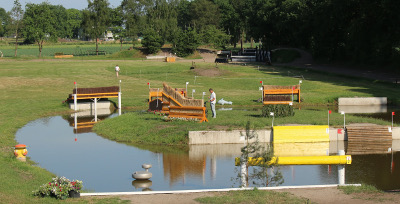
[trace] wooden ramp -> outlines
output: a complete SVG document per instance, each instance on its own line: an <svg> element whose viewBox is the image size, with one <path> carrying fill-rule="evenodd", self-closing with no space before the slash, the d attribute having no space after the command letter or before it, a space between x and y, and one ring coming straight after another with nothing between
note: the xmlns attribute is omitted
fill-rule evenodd
<svg viewBox="0 0 400 204"><path fill-rule="evenodd" d="M392 132L389 132L388 126L371 125L366 126L349 126L345 129L347 129L348 143L347 150L347 154L357 155L364 154L384 154L388 153L388 148L392 146Z"/></svg>

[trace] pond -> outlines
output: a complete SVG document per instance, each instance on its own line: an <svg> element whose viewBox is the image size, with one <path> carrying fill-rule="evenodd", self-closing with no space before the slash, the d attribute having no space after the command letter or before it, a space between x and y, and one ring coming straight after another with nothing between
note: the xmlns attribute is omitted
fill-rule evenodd
<svg viewBox="0 0 400 204"><path fill-rule="evenodd" d="M73 179L84 180L84 189L93 192L123 192L149 190L157 191L174 190L210 189L239 187L240 183L237 179L239 168L234 166L234 158L240 156L240 145L197 145L189 146L188 150L160 146L138 147L105 139L90 131L90 125L77 130L74 127L74 116L58 116L39 119L29 123L18 131L16 135L17 142L28 145L28 156L40 166L57 175ZM374 185L381 189L386 190L400 189L400 168L396 168L400 161L400 155L397 151L392 154L388 153L386 145L380 153L376 154L353 155L353 163L346 166L346 183L365 183ZM284 180L281 186L315 185L326 184L338 184L338 165L292 165L275 167L274 170L281 172ZM142 171L141 165L145 163L153 164L149 170L153 175L150 182L135 182L131 175L136 171ZM346 144L331 143L324 144L311 144L301 145L305 150L320 154L326 154L327 150L335 146L342 146L346 149ZM296 144L289 144L278 149L283 152L291 152ZM89 117L77 117L79 124L81 120L89 121L94 119ZM331 149L329 154L335 154ZM250 186L256 185L250 182Z"/></svg>

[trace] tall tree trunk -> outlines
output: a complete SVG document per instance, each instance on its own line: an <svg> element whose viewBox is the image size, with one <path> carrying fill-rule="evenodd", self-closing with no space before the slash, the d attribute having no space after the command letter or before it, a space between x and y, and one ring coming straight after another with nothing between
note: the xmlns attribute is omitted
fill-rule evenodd
<svg viewBox="0 0 400 204"><path fill-rule="evenodd" d="M120 51L122 51L122 46L123 42L122 38L120 38Z"/></svg>
<svg viewBox="0 0 400 204"><path fill-rule="evenodd" d="M98 57L98 38L96 36L96 54Z"/></svg>
<svg viewBox="0 0 400 204"><path fill-rule="evenodd" d="M42 47L43 41L38 41L39 51L39 58L41 58Z"/></svg>

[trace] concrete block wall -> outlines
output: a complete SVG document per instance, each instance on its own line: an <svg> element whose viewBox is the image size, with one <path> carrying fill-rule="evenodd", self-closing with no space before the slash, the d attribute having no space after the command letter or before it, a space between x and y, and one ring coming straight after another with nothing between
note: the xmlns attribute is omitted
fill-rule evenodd
<svg viewBox="0 0 400 204"><path fill-rule="evenodd" d="M245 142L245 137L240 135L245 135L245 130L235 130L231 131L189 131L189 145L194 144L244 144ZM270 142L272 141L272 137L271 130L259 130L255 131L258 136L259 142Z"/></svg>
<svg viewBox="0 0 400 204"><path fill-rule="evenodd" d="M351 98L339 98L338 100L338 104L339 106L344 105L359 105L357 106L364 105L387 105L387 97L353 97Z"/></svg>

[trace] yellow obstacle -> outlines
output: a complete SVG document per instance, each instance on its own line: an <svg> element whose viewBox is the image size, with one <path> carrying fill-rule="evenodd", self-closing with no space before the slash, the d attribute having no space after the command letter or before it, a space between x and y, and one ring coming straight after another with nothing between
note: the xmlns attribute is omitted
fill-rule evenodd
<svg viewBox="0 0 400 204"><path fill-rule="evenodd" d="M333 156L310 156L288 157L272 157L270 161L269 160L268 165L322 165L347 164L351 164L352 160L352 159L351 155L335 155ZM260 165L264 164L264 159L260 157L258 158L249 157L249 166L253 166ZM236 166L240 166L240 158L236 156L235 160L235 164Z"/></svg>
<svg viewBox="0 0 400 204"><path fill-rule="evenodd" d="M296 143L273 143L273 145L274 155L278 157L302 156L326 156L329 151L330 147L329 142L310 142L306 143L302 142L298 142Z"/></svg>
<svg viewBox="0 0 400 204"><path fill-rule="evenodd" d="M326 125L317 125L315 126L274 126L273 129L273 142L275 143L298 142L329 142L329 127Z"/></svg>

